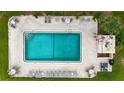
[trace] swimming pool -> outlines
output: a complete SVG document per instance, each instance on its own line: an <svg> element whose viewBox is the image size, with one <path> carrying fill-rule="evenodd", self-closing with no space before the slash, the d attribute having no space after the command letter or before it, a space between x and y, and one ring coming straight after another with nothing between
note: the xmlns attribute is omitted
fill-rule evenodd
<svg viewBox="0 0 124 93"><path fill-rule="evenodd" d="M23 33L24 41L24 60L27 61L31 62L32 61L46 62L50 61L48 62L54 61L58 63L62 61L71 62L72 62L72 63L77 61L80 62L80 54L81 54L80 52L81 48L80 46L81 42L80 44L81 38L81 33L45 33L41 32L35 33L29 32L25 32Z"/></svg>

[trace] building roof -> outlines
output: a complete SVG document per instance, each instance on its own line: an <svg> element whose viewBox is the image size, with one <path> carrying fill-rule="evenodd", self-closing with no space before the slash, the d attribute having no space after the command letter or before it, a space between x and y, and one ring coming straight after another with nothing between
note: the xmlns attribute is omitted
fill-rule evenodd
<svg viewBox="0 0 124 93"><path fill-rule="evenodd" d="M100 53L115 53L115 36L113 35L98 35L97 39L98 41L98 45L97 52Z"/></svg>

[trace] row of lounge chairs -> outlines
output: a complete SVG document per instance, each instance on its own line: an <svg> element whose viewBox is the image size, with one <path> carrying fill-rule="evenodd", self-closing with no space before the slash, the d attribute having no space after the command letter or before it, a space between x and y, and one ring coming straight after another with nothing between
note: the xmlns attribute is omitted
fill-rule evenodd
<svg viewBox="0 0 124 93"><path fill-rule="evenodd" d="M45 71L47 72L39 71L30 71L29 74L30 77L40 78L45 77L55 77L55 78L59 77L63 77L67 78L70 77L68 78L72 77L73 78L78 76L78 73L75 71Z"/></svg>
<svg viewBox="0 0 124 93"><path fill-rule="evenodd" d="M71 23L73 20L73 18L69 17L62 17L61 20L62 22L67 23ZM92 19L93 18L85 17L81 17L80 20L82 22L87 21L85 22L90 22ZM45 16L45 23L51 23L51 16ZM59 22L59 18L57 17L55 18L56 22Z"/></svg>
<svg viewBox="0 0 124 93"><path fill-rule="evenodd" d="M62 22L67 23L71 23L73 19L73 18L66 17L62 17L61 20ZM45 23L51 23L51 16L45 16ZM57 16L55 19L56 22L59 22L60 20Z"/></svg>

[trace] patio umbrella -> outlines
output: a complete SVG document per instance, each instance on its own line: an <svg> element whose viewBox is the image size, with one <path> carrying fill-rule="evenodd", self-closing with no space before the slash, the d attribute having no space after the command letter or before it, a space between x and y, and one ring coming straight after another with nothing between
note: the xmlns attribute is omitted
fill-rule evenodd
<svg viewBox="0 0 124 93"><path fill-rule="evenodd" d="M90 78L95 77L95 71L93 69L89 69L88 74L89 72L89 76Z"/></svg>
<svg viewBox="0 0 124 93"><path fill-rule="evenodd" d="M71 19L70 18L66 18L65 21L68 25L71 21Z"/></svg>
<svg viewBox="0 0 124 93"><path fill-rule="evenodd" d="M16 74L16 70L14 69L10 69L8 74L12 76Z"/></svg>

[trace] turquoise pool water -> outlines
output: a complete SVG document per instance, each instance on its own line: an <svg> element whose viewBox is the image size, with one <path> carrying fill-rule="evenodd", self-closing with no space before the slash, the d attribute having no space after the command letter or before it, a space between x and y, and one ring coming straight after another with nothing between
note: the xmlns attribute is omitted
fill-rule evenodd
<svg viewBox="0 0 124 93"><path fill-rule="evenodd" d="M57 63L63 61L80 61L80 33L29 33L25 32L24 35L24 41L25 39L24 46L25 60L40 61L40 62L45 61L56 61Z"/></svg>

